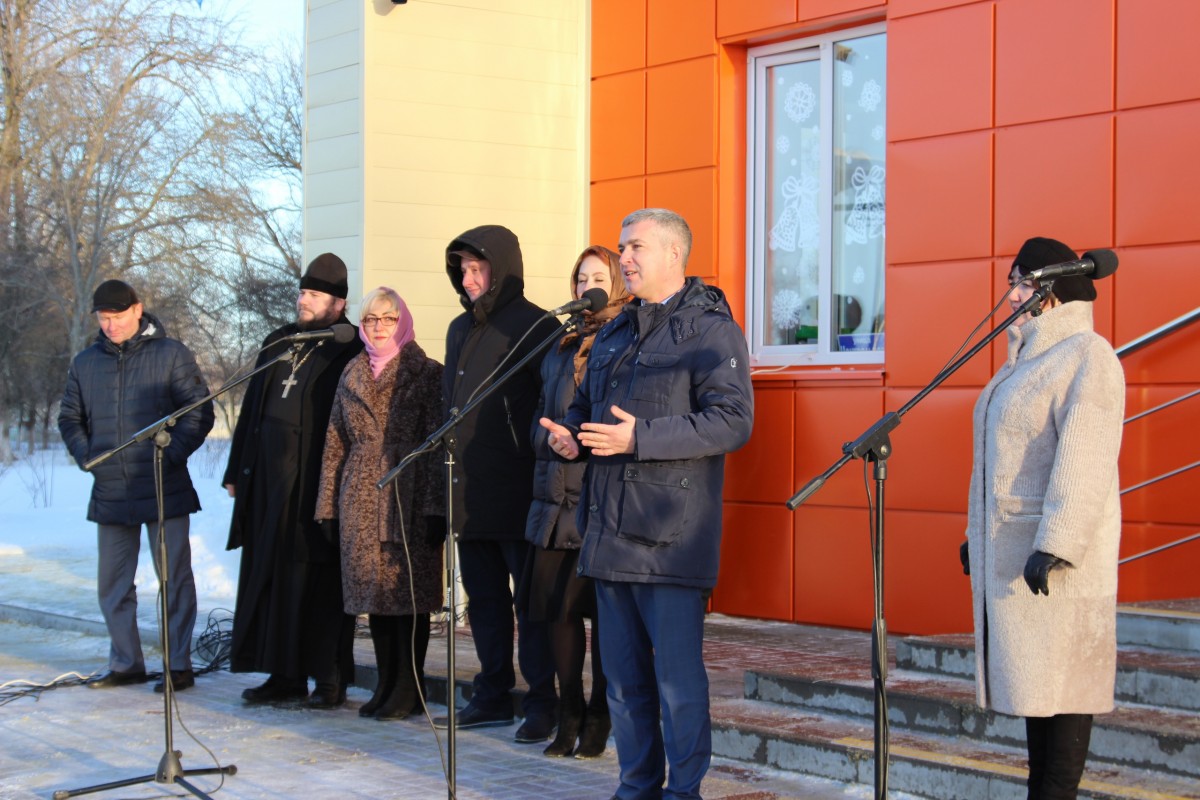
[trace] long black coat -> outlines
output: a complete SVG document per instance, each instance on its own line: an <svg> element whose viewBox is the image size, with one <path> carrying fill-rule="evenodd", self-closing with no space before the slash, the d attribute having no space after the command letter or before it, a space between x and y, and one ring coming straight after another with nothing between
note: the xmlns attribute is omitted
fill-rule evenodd
<svg viewBox="0 0 1200 800"><path fill-rule="evenodd" d="M533 484L533 497L527 521L526 539L536 546L547 549L580 549L582 539L576 520L576 516L586 461L569 462L558 458L549 447L549 431L539 424L538 419L543 416L556 420L564 418L576 393L574 358L582 339L578 337L561 351L558 344L553 345L541 364L542 391L532 427L532 443L536 457Z"/></svg>
<svg viewBox="0 0 1200 800"><path fill-rule="evenodd" d="M337 542L327 542L314 518L326 430L341 374L347 363L364 348L357 335L351 342L342 345L330 338L312 354L309 378L303 386L302 415L308 434L301 438L298 483L293 519L298 521L294 529L287 532L291 539L281 542L281 547L291 554L292 561L326 561L339 559ZM240 548L249 534L252 478L256 469L271 468L270 453L259 452L258 439L268 375L273 371L267 370L252 378L246 392L233 436L229 460L222 483L235 485L235 499L227 550ZM266 338L256 366L278 356L285 344L271 346L282 338L300 331L294 323L275 330ZM349 324L343 315L335 324Z"/></svg>
<svg viewBox="0 0 1200 800"><path fill-rule="evenodd" d="M73 358L58 416L59 431L71 455L79 465L125 442L129 437L170 414L204 398L209 392L192 352L179 341L167 337L161 322L144 312L138 333L119 346L99 332L94 343ZM93 469L94 481L86 519L102 524L138 525L158 519L153 467L155 447L150 440L129 446ZM178 517L201 510L187 467L187 458L201 445L215 422L211 400L178 420L168 431L171 439L163 454L164 519Z"/></svg>
<svg viewBox="0 0 1200 800"><path fill-rule="evenodd" d="M447 334L443 394L448 419L450 408L461 408L501 361L506 361L500 375L553 334L557 323L545 317L545 311L523 297L523 263L516 235L502 226L488 225L464 233L447 247L447 272L466 312L451 321ZM528 435L541 388L538 359L534 359L470 413L455 430L455 462L453 476L453 526L466 539L523 540L531 496L534 456ZM491 265L491 288L473 304L464 290L459 265L449 254L467 245L484 255Z"/></svg>

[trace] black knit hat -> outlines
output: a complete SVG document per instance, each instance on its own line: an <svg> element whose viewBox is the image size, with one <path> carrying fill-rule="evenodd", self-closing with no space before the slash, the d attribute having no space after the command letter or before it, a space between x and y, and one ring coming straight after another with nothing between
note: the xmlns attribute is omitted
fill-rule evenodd
<svg viewBox="0 0 1200 800"><path fill-rule="evenodd" d="M1025 242L1014 259L1013 266L1022 277L1035 270L1055 264L1077 260L1077 254L1063 243L1053 239L1042 237L1033 237ZM1074 301L1094 301L1097 295L1092 278L1082 275L1060 276L1053 279L1052 293L1062 303Z"/></svg>
<svg viewBox="0 0 1200 800"><path fill-rule="evenodd" d="M140 302L132 287L120 280L112 279L103 282L96 289L93 296L93 312L104 311L121 312Z"/></svg>
<svg viewBox="0 0 1200 800"><path fill-rule="evenodd" d="M344 300L348 294L347 268L342 259L331 253L324 253L311 260L300 282L300 288L322 292Z"/></svg>

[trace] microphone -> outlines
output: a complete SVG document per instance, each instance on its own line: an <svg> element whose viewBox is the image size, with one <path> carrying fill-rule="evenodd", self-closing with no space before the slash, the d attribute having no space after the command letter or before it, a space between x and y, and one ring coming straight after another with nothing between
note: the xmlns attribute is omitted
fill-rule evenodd
<svg viewBox="0 0 1200 800"><path fill-rule="evenodd" d="M296 343L318 340L332 339L339 344L350 343L356 336L354 326L344 323L338 323L326 329L299 332L285 337L285 340Z"/></svg>
<svg viewBox="0 0 1200 800"><path fill-rule="evenodd" d="M578 312L589 310L597 310L605 307L608 302L608 293L599 287L586 290L581 298L553 309L546 314L547 317L554 317L566 314L574 314Z"/></svg>
<svg viewBox="0 0 1200 800"><path fill-rule="evenodd" d="M1080 275L1090 276L1094 281L1105 278L1117 271L1118 263L1118 258L1112 250L1106 249L1087 251L1080 259L1047 266L1033 271L1024 276L1026 280L1044 280L1060 277Z"/></svg>

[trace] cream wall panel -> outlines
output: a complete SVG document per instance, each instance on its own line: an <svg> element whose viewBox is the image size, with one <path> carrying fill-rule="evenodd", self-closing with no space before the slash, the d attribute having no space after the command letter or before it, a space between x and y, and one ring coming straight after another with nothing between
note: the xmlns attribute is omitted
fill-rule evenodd
<svg viewBox="0 0 1200 800"><path fill-rule="evenodd" d="M356 28L334 36L320 39L309 46L307 56L307 69L310 76L361 63L362 53L362 31Z"/></svg>
<svg viewBox="0 0 1200 800"><path fill-rule="evenodd" d="M362 123L361 112L361 101L356 98L339 103L315 108L309 107L307 115L307 136L309 140L333 137L360 132Z"/></svg>
<svg viewBox="0 0 1200 800"><path fill-rule="evenodd" d="M308 141L304 166L305 173L310 176L321 172L362 167L362 138L358 133Z"/></svg>
<svg viewBox="0 0 1200 800"><path fill-rule="evenodd" d="M376 134L378 146L372 147L372 169L428 169L435 159L430 157L442 147L449 151L444 158L436 159L437 165L442 171L450 174L485 175L507 177L532 178L536 177L554 180L574 180L577 154L574 148L565 149L539 148L522 144L489 143L487 149L475 147L464 148L454 130L447 130L444 136L435 137L385 133Z"/></svg>
<svg viewBox="0 0 1200 800"><path fill-rule="evenodd" d="M310 209L306 215L305 235L306 241L334 238L347 238L361 235L363 204L359 202L322 206L315 209ZM352 255L355 261L361 261L361 256L357 250ZM344 259L348 257L340 253Z"/></svg>
<svg viewBox="0 0 1200 800"><path fill-rule="evenodd" d="M308 108L313 109L325 106L331 106L355 100L360 96L360 67L357 63L317 74L309 73L306 93Z"/></svg>
<svg viewBox="0 0 1200 800"><path fill-rule="evenodd" d="M310 209L333 205L340 205L360 202L363 196L362 181L362 170L357 168L343 170L308 174L305 185L306 201Z"/></svg>
<svg viewBox="0 0 1200 800"><path fill-rule="evenodd" d="M337 0L326 4L309 3L307 38L310 44L351 31L357 31L361 29L363 15L362 0Z"/></svg>

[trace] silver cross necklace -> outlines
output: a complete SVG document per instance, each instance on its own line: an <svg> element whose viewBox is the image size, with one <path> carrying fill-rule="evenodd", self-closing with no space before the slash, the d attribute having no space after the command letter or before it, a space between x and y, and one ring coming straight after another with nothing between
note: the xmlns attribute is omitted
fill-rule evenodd
<svg viewBox="0 0 1200 800"><path fill-rule="evenodd" d="M296 375L298 370L319 346L325 342L319 341L312 349L305 353L303 357L297 360L298 351L293 353L291 361L291 369L288 378L282 381L283 389L282 397L286 399L288 396L291 388L297 385Z"/></svg>

